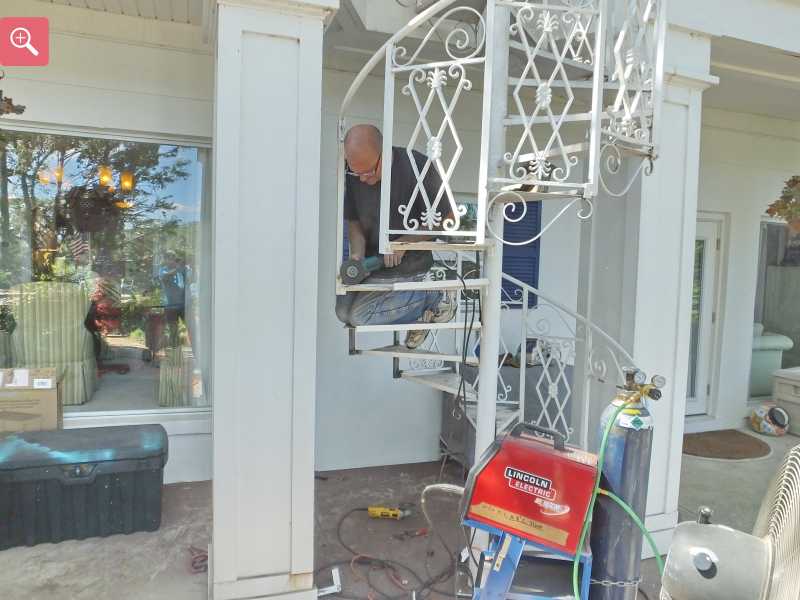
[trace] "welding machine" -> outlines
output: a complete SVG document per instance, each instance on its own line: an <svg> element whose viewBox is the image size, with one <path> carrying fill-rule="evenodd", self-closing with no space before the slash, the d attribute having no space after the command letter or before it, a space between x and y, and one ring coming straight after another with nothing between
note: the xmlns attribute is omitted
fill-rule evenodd
<svg viewBox="0 0 800 600"><path fill-rule="evenodd" d="M488 529L502 530L555 551L571 554L576 552L579 537L588 509L597 473L597 456L566 446L562 434L526 423L520 423L490 447L471 471L466 485L462 519L484 525Z"/></svg>
<svg viewBox="0 0 800 600"><path fill-rule="evenodd" d="M578 551L579 539L589 508L597 476L597 456L566 445L563 436L558 432L522 422L493 443L471 470L467 481L461 508L463 524L492 533L494 539L488 551L483 553L482 562L492 562L491 570L482 588L480 582L482 571L476 584L476 598L502 598L507 594L524 552L532 554L537 562L546 559L558 561L564 572L566 589L570 589L569 570L577 553L582 566L581 596L587 598L592 555L587 548ZM546 596L540 587L531 597L561 597L560 593Z"/></svg>

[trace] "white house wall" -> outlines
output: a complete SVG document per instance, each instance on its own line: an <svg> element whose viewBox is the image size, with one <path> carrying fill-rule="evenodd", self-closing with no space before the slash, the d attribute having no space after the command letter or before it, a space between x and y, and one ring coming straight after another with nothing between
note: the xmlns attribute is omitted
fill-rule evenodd
<svg viewBox="0 0 800 600"><path fill-rule="evenodd" d="M698 210L724 216L729 242L723 250L721 303L719 313L721 326L719 367L712 380L712 411L717 419L689 423L692 429L738 427L747 413L749 379L761 216L769 203L778 198L785 180L798 173L800 162L800 123L747 114L705 108L703 114Z"/></svg>
<svg viewBox="0 0 800 600"><path fill-rule="evenodd" d="M202 39L200 27L141 19L27 0L2 0L0 16L47 16L50 20L51 41L49 66L32 68L8 67L0 88L17 103L27 106L23 116L4 116L2 125L9 128L141 138L154 141L173 140L211 144L214 66L212 50ZM167 483L211 479L211 417L209 412L184 411L158 414L148 413L65 414L65 428L162 422L169 434L170 458L165 475Z"/></svg>
<svg viewBox="0 0 800 600"><path fill-rule="evenodd" d="M203 43L201 28L175 23L166 23L26 0L3 0L0 15L49 16L51 36L50 63L47 67L7 68L3 88L16 102L26 106L25 114L20 117L4 117L4 123L22 120L57 129L75 127L141 134L203 138L211 140L213 80L214 75L212 49Z"/></svg>
<svg viewBox="0 0 800 600"><path fill-rule="evenodd" d="M703 0L699 3L695 0L670 0L668 6L670 23L685 29L700 32L719 37L728 37L800 53L800 38L797 34L797 18L799 3L795 0Z"/></svg>

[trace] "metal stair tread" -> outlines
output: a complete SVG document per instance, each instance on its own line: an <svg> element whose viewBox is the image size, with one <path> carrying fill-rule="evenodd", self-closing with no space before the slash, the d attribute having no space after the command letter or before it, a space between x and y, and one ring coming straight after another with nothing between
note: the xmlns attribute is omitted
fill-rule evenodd
<svg viewBox="0 0 800 600"><path fill-rule="evenodd" d="M401 377L406 380L428 386L447 393L454 394L458 392L461 381L460 375L453 372L415 373L407 371L402 373ZM465 395L466 399L476 399L476 394L471 384L465 381L464 383Z"/></svg>
<svg viewBox="0 0 800 600"><path fill-rule="evenodd" d="M473 289L480 288L488 286L488 279L484 278L467 278L462 281L457 279L418 281L409 281L390 283L365 283L353 285L342 285L343 291L401 291L424 290L446 290Z"/></svg>
<svg viewBox="0 0 800 600"><path fill-rule="evenodd" d="M506 423L517 415L518 409L519 408L505 405L496 405L496 424L498 425ZM468 403L466 406L466 412L468 417L474 421L477 419L477 404L473 403Z"/></svg>
<svg viewBox="0 0 800 600"><path fill-rule="evenodd" d="M447 362L463 362L461 355L437 352L420 349L410 349L403 345L391 345L383 347L361 350L362 354L381 355L387 355L392 357L401 358L431 360L439 360ZM474 355L467 358L466 364L475 366L479 365L479 361Z"/></svg>
<svg viewBox="0 0 800 600"><path fill-rule="evenodd" d="M366 325L346 327L353 330L358 333L385 332L390 331L433 330L457 330L471 327L472 331L478 330L481 326L480 322L476 320L474 323L459 321L451 321L443 323L417 323L390 325Z"/></svg>
<svg viewBox="0 0 800 600"><path fill-rule="evenodd" d="M443 251L486 251L490 245L486 243L452 242L444 241L427 241L425 242L390 242L389 247L393 250L420 250Z"/></svg>

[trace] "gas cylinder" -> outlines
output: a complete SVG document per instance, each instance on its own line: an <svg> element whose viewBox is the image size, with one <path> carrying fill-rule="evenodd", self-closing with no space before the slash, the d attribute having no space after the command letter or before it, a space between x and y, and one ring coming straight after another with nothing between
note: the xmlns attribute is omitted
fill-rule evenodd
<svg viewBox="0 0 800 600"><path fill-rule="evenodd" d="M653 432L653 420L642 399L643 389L653 399L661 398L656 385L644 386L644 374L637 370L625 370L626 384L603 413L600 425L600 440L608 424L621 405L627 405L617 416L609 434L602 468L601 487L615 494L628 504L644 522L645 515ZM636 600L639 577L643 538L642 533L622 508L605 496L599 496L594 509L590 542L593 555L592 581L590 600Z"/></svg>

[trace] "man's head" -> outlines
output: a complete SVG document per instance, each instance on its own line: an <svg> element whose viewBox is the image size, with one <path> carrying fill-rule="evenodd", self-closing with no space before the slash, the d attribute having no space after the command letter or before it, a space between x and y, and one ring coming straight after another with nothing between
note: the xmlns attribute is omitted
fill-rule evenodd
<svg viewBox="0 0 800 600"><path fill-rule="evenodd" d="M349 167L348 176L357 178L362 182L368 185L376 185L381 179L382 157L382 136L380 131L374 126L366 124L352 126L345 136L344 145L345 158Z"/></svg>

